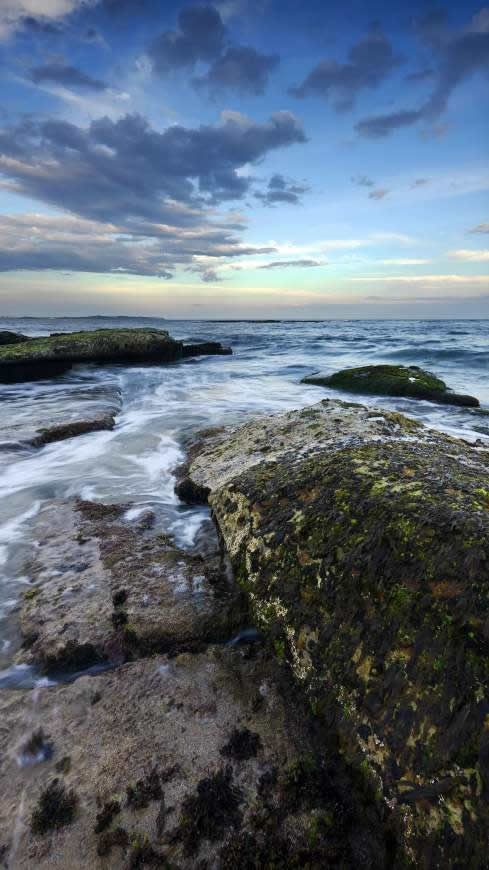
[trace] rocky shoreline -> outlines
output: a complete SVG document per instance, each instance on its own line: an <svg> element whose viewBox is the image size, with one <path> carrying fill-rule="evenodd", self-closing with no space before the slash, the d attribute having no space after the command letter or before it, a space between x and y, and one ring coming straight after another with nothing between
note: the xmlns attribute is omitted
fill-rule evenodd
<svg viewBox="0 0 489 870"><path fill-rule="evenodd" d="M194 356L212 354L227 355L232 353L231 349L223 346L218 342L206 342L187 345L170 337L167 331L148 327L134 328L101 329L69 333L54 333L49 337L29 338L9 333L10 338L0 343L0 383L13 383L56 376L66 373L74 365L84 363L96 364L167 363Z"/></svg>
<svg viewBox="0 0 489 870"><path fill-rule="evenodd" d="M0 785L0 865L9 868L209 868L406 868L483 867L488 848L489 720L489 451L428 429L404 415L326 399L303 410L259 418L243 426L206 430L189 446L186 464L179 471L176 491L186 503L209 503L217 531L190 554L158 530L153 513L132 512L131 506L69 499L47 503L35 520L39 546L26 570L30 578L20 613L23 646L17 661L35 666L47 676L35 690L4 690L0 695L2 711Z"/></svg>

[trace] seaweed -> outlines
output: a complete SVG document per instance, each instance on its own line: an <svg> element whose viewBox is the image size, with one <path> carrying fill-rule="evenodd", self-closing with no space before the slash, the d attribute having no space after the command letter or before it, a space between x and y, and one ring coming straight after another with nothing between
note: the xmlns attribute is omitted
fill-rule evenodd
<svg viewBox="0 0 489 870"><path fill-rule="evenodd" d="M38 804L31 815L31 831L37 835L43 835L49 831L63 827L72 823L75 815L78 803L78 798L74 790L67 790L57 777L41 792Z"/></svg>

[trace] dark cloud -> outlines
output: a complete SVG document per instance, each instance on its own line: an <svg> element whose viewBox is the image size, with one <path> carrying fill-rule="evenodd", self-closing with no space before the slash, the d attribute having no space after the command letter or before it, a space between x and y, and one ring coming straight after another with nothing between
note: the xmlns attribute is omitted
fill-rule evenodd
<svg viewBox="0 0 489 870"><path fill-rule="evenodd" d="M359 186L366 187L373 187L376 183L366 175L360 175L356 176L351 176L351 182Z"/></svg>
<svg viewBox="0 0 489 870"><path fill-rule="evenodd" d="M422 110L403 110L384 115L367 118L360 121L354 127L360 135L370 138L385 138L393 131L400 128L412 125L423 118Z"/></svg>
<svg viewBox="0 0 489 870"><path fill-rule="evenodd" d="M62 85L69 88L80 88L100 92L107 89L108 85L102 81L92 78L74 66L67 65L60 63L51 63L30 69L30 79L37 84L44 82L51 82Z"/></svg>
<svg viewBox="0 0 489 870"><path fill-rule="evenodd" d="M6 188L71 213L73 220L90 224L93 240L80 246L79 239L59 242L53 235L51 223L45 224L46 244L40 247L38 234L28 236L22 245L2 245L2 268L71 268L84 271L107 271L120 270L137 274L170 274L176 266L194 264L202 274L210 272L209 258L226 258L274 251L273 247L259 248L241 245L239 237L244 227L243 218L219 216L214 207L217 203L243 198L251 181L237 172L242 166L259 161L274 149L305 141L305 136L295 117L286 112L278 112L261 124L237 113L223 113L221 123L192 129L174 125L159 134L141 116L133 115L114 121L106 117L92 122L86 129L64 121L27 122L0 132L0 162ZM64 218L60 218L56 236L62 231Z"/></svg>
<svg viewBox="0 0 489 870"><path fill-rule="evenodd" d="M429 67L406 75L406 81L413 82L418 82L427 80L432 78L435 74L435 70Z"/></svg>
<svg viewBox="0 0 489 870"><path fill-rule="evenodd" d="M163 76L173 69L189 67L193 68L198 61L212 62L220 55L224 47L226 29L218 12L212 5L196 5L183 10L178 14L178 30L163 32L152 44L148 52L153 64L153 68L156 73Z"/></svg>
<svg viewBox="0 0 489 870"><path fill-rule="evenodd" d="M283 175L276 173L270 179L266 191L262 192L258 191L253 195L267 205L274 205L280 203L300 204L301 196L309 190L308 186L298 184L290 180L285 179Z"/></svg>
<svg viewBox="0 0 489 870"><path fill-rule="evenodd" d="M28 32L41 35L43 34L50 35L58 35L63 32L60 26L48 20L39 19L32 16L25 16L21 21L21 26Z"/></svg>
<svg viewBox="0 0 489 870"><path fill-rule="evenodd" d="M242 198L250 183L236 171L241 167L259 160L274 149L306 141L303 130L293 115L287 112L277 112L265 123L257 123L238 113L223 113L221 124L203 125L196 129L175 125L158 134L140 115L128 115L115 122L106 117L92 122L87 130L64 121L50 120L30 129L14 128L6 131L5 150L26 154L27 161L5 168L25 194L89 218L104 220L118 220L122 214L162 221L180 214L182 220L191 220L191 208L201 209L204 204Z"/></svg>
<svg viewBox="0 0 489 870"><path fill-rule="evenodd" d="M323 265L320 261L309 259L297 259L299 260L283 261L273 261L258 267L260 269L265 269L288 268L294 267L301 268L314 267Z"/></svg>
<svg viewBox="0 0 489 870"><path fill-rule="evenodd" d="M390 191L387 189L378 188L378 189L372 191L368 194L368 198L379 201L386 197Z"/></svg>
<svg viewBox="0 0 489 870"><path fill-rule="evenodd" d="M489 223L482 223L470 229L468 232L473 233L489 233Z"/></svg>
<svg viewBox="0 0 489 870"><path fill-rule="evenodd" d="M217 92L221 90L232 90L238 93L260 95L264 93L270 74L278 65L280 60L278 55L268 55L260 53L251 47L241 46L234 46L227 49L221 56L216 59L204 76L194 79L195 86L199 88L206 87L212 92Z"/></svg>
<svg viewBox="0 0 489 870"><path fill-rule="evenodd" d="M323 60L312 70L301 85L290 89L290 93L300 98L310 95L319 95L328 99L332 97L335 101L336 110L342 111L352 107L360 91L367 88L376 89L402 61L394 52L391 44L384 34L376 28L363 39L350 49L348 62L342 64L332 60Z"/></svg>
<svg viewBox="0 0 489 870"><path fill-rule="evenodd" d="M424 121L430 123L439 118L446 109L451 94L462 83L468 80L477 72L489 72L489 32L483 28L483 21L477 16L471 23L474 29L468 29L445 41L436 40L436 52L438 60L435 85L430 98L418 109L401 110L396 112L364 119L356 124L356 129L361 135L373 138L384 138L394 130Z"/></svg>
<svg viewBox="0 0 489 870"><path fill-rule="evenodd" d="M446 10L439 8L430 10L423 15L412 19L412 26L416 34L429 45L435 47L439 46L446 36L448 24L448 14Z"/></svg>

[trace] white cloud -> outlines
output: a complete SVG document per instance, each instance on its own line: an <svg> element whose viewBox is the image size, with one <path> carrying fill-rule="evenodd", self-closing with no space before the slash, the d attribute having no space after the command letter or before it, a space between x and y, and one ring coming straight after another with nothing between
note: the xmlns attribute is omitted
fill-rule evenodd
<svg viewBox="0 0 489 870"><path fill-rule="evenodd" d="M33 17L42 23L57 23L82 5L87 6L86 0L0 0L0 39L6 39L21 25L24 18ZM87 0L91 4L95 5L98 0Z"/></svg>
<svg viewBox="0 0 489 870"><path fill-rule="evenodd" d="M351 281L360 282L377 282L414 283L465 284L474 284L485 283L489 285L489 275L469 275L471 276L452 274L439 275L393 276L392 275L386 276L368 276L354 277L350 278Z"/></svg>
<svg viewBox="0 0 489 870"><path fill-rule="evenodd" d="M482 250L464 249L459 249L455 250L449 251L449 256L454 259L472 262L476 262L489 261L489 249Z"/></svg>
<svg viewBox="0 0 489 870"><path fill-rule="evenodd" d="M392 259L383 259L375 261L377 263L382 265L391 266L404 266L421 265L425 265L431 262L431 260L427 259L401 258L399 259L394 258Z"/></svg>

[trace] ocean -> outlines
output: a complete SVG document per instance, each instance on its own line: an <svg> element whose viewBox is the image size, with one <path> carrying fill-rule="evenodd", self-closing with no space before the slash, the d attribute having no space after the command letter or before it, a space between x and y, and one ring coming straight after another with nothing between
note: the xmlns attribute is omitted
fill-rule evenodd
<svg viewBox="0 0 489 870"><path fill-rule="evenodd" d="M210 518L207 508L182 506L174 494L174 468L184 459L186 442L201 428L241 423L259 414L269 414L313 404L327 397L342 398L401 411L432 427L466 439L489 444L489 320L315 321L174 321L155 318L14 318L0 319L0 328L32 335L119 326L154 326L168 330L173 337L190 341L215 340L232 347L233 356L192 358L172 365L80 366L57 379L0 386L1 414L0 429L0 686L36 685L40 677L32 668L12 664L20 644L16 613L28 581L28 559L42 543L35 519L46 502L77 496L105 502L130 503L132 514L152 508L160 529L173 535L179 545L192 551ZM305 375L318 371L331 373L344 367L369 363L410 363L433 371L457 391L478 396L481 409L460 408L406 399L362 397L299 383ZM33 423L46 426L65 419L83 419L86 408L118 402L117 424L113 431L99 431L37 448L26 445L24 436Z"/></svg>

